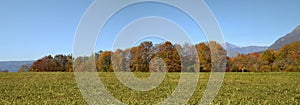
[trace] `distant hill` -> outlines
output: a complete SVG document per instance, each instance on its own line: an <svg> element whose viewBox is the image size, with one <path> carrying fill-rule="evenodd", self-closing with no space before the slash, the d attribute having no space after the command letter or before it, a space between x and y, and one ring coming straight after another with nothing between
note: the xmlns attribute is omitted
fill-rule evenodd
<svg viewBox="0 0 300 105"><path fill-rule="evenodd" d="M256 46L240 47L233 44L227 43L226 42L227 55L230 57L236 57L239 53L242 54L247 54L255 52L260 52L268 49L268 47L264 46Z"/></svg>
<svg viewBox="0 0 300 105"><path fill-rule="evenodd" d="M290 33L289 33L286 35L277 40L275 43L270 46L270 48L276 50L282 47L287 44L289 44L293 42L300 41L300 25L298 26Z"/></svg>
<svg viewBox="0 0 300 105"><path fill-rule="evenodd" d="M32 65L34 61L0 61L0 68L1 72L3 70L8 70L10 72L17 72L22 65L32 66L30 65Z"/></svg>

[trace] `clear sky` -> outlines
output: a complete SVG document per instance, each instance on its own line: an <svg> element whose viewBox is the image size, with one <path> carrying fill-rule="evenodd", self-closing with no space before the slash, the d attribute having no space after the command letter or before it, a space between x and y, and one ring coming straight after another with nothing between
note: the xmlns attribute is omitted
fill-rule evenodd
<svg viewBox="0 0 300 105"><path fill-rule="evenodd" d="M0 3L0 49L0 61L15 60L35 60L49 54L55 55L56 54L72 54L73 41L76 29L81 17L90 4L94 1L90 0L1 0ZM276 40L293 30L298 25L300 25L300 14L299 10L300 0L205 0L218 20L224 35L225 41L240 46L248 46L252 45L267 46L271 45ZM106 50L110 48L97 48ZM203 40L195 40L197 42Z"/></svg>

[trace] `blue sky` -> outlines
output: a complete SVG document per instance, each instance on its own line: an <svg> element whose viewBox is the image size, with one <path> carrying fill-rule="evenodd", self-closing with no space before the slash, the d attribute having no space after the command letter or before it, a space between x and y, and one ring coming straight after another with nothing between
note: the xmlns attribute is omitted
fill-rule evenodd
<svg viewBox="0 0 300 105"><path fill-rule="evenodd" d="M72 53L73 41L76 29L81 17L90 4L94 1L91 0L1 0L0 3L0 46L0 61L15 60L35 60L49 54L55 55L56 54L68 54ZM300 5L300 0L205 0L218 20L224 35L225 41L232 43L239 46L247 46L251 45L268 46L272 44L277 39L292 31L297 25L300 25L300 14L298 5ZM202 39L194 41L197 42L202 41ZM107 50L109 47L103 49Z"/></svg>
<svg viewBox="0 0 300 105"><path fill-rule="evenodd" d="M240 46L258 45L261 46L268 46L275 42L279 38L292 31L296 26L300 25L300 14L299 10L300 0L205 0L206 2L214 13L222 29L226 41Z"/></svg>

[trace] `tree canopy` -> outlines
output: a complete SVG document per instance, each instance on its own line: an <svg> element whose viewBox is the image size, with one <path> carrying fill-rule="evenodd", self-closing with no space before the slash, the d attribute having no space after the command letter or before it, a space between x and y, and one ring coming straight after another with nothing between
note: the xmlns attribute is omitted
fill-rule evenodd
<svg viewBox="0 0 300 105"><path fill-rule="evenodd" d="M154 45L151 41L146 41L137 46L123 50L119 49L113 52L111 51L100 51L90 56L73 58L71 55L59 55L53 56L49 55L35 61L32 66L28 67L24 66L20 68L19 72L31 71L32 72L73 72L73 66L76 67L76 71L88 71L111 72L115 71L130 72L128 71L137 72L162 71L174 72L189 71L200 71L202 72L219 71L225 67L227 72L276 72L280 71L287 72L300 72L300 42L296 42L286 45L278 50L269 49L265 51L246 54L240 54L236 57L226 57L226 50L218 43L213 41L206 43L199 43L194 45L186 43L182 45L178 44L173 44L168 41Z"/></svg>

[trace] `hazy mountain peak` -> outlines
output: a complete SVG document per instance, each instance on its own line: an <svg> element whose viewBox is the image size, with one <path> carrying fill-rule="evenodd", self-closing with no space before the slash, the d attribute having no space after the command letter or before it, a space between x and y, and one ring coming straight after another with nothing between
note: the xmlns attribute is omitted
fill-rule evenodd
<svg viewBox="0 0 300 105"><path fill-rule="evenodd" d="M295 32L293 31L299 32L300 30L300 25L299 25L292 31Z"/></svg>
<svg viewBox="0 0 300 105"><path fill-rule="evenodd" d="M225 43L226 47L227 48L239 48L239 47L233 44L227 42Z"/></svg>
<svg viewBox="0 0 300 105"><path fill-rule="evenodd" d="M17 72L19 68L23 65L31 66L34 61L0 61L0 71L3 70L8 70L10 72Z"/></svg>
<svg viewBox="0 0 300 105"><path fill-rule="evenodd" d="M247 54L255 52L260 52L268 49L268 47L264 46L254 46L240 47L230 43L226 42L226 46L227 54L229 57L235 57L239 54Z"/></svg>

